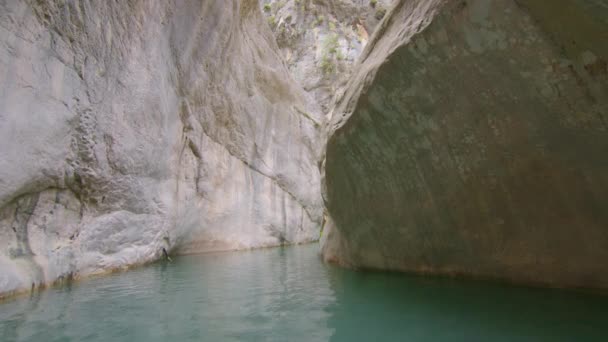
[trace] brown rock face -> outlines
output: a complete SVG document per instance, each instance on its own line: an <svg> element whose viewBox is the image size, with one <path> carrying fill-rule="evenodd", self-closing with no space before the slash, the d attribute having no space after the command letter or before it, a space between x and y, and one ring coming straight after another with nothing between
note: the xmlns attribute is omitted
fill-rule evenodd
<svg viewBox="0 0 608 342"><path fill-rule="evenodd" d="M326 157L326 200L334 224L324 245L324 258L358 267L447 274L458 274L556 286L608 288L608 57L608 8L602 2L587 0L540 1L482 0L403 0L390 12L372 38L342 99L335 105Z"/></svg>

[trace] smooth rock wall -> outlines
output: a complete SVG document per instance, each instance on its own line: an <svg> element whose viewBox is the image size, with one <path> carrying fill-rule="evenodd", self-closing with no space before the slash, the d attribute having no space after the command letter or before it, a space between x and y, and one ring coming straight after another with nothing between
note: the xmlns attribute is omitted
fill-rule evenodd
<svg viewBox="0 0 608 342"><path fill-rule="evenodd" d="M325 259L356 267L480 277L556 286L608 288L608 31L606 2L587 0L538 1L528 0L401 0L385 18L366 47L344 94L334 109L326 155L326 200L333 222L323 247Z"/></svg>

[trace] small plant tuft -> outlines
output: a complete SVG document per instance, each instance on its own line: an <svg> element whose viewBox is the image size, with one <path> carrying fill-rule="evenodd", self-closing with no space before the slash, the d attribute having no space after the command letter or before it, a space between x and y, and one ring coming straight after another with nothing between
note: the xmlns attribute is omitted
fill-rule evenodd
<svg viewBox="0 0 608 342"><path fill-rule="evenodd" d="M340 61L344 60L344 56L341 51L338 50L336 54L336 58L339 62Z"/></svg>
<svg viewBox="0 0 608 342"><path fill-rule="evenodd" d="M272 16L268 17L268 23L270 27L274 29L276 25L276 19L274 15L273 14Z"/></svg>
<svg viewBox="0 0 608 342"><path fill-rule="evenodd" d="M342 54L339 50L338 34L333 34L326 37L323 43L323 50L321 60L319 65L323 73L327 75L336 72L336 64L335 60L341 61L344 58Z"/></svg>
<svg viewBox="0 0 608 342"><path fill-rule="evenodd" d="M318 16L315 22L314 26L318 26L322 24L323 24L324 20L325 22L325 17L323 15L319 15L321 16Z"/></svg>
<svg viewBox="0 0 608 342"><path fill-rule="evenodd" d="M322 72L327 75L332 74L335 70L335 65L333 61L330 56L323 56L320 65Z"/></svg>
<svg viewBox="0 0 608 342"><path fill-rule="evenodd" d="M378 21L379 20L383 19L386 14L387 10L384 8L380 8L376 11L375 16L375 17Z"/></svg>

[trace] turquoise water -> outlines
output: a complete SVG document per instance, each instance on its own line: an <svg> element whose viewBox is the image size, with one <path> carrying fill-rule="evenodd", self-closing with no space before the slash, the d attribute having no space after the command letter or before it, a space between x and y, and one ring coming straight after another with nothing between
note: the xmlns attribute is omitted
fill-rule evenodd
<svg viewBox="0 0 608 342"><path fill-rule="evenodd" d="M0 341L130 341L163 341L167 342L190 341L608 341L608 297L564 291L511 287L489 283L378 273L354 272L322 264L317 255L318 246L310 245L245 252L212 254L177 258L172 264L160 263L126 272L80 282L72 285L47 290L0 304Z"/></svg>

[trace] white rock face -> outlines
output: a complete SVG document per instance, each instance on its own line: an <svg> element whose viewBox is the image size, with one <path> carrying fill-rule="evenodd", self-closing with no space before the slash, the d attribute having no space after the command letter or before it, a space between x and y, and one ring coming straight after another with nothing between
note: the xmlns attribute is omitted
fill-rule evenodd
<svg viewBox="0 0 608 342"><path fill-rule="evenodd" d="M162 247L184 253L223 249L250 248L316 240L323 211L319 193L319 111L308 107L300 90L290 78L276 51L277 47L255 0L103 1L53 1L35 2L2 0L0 4L0 76L3 81L0 102L0 295L59 280L150 261L160 256Z"/></svg>

